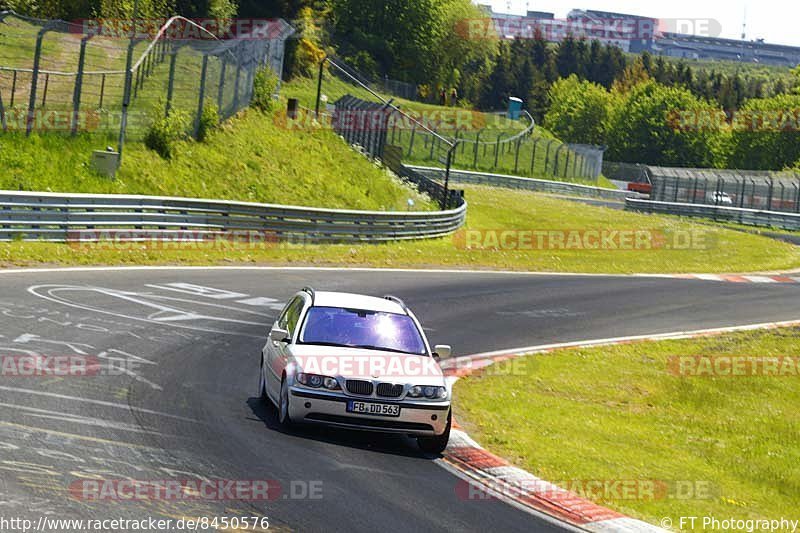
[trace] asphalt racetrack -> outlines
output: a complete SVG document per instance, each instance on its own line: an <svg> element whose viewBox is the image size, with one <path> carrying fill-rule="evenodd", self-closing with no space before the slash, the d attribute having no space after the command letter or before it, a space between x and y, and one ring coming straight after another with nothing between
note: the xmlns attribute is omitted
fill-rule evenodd
<svg viewBox="0 0 800 533"><path fill-rule="evenodd" d="M40 518L128 518L269 517L269 530L324 531L549 531L562 529L559 524L496 500L465 500L456 489L459 480L433 458L422 455L411 438L319 428L301 429L287 434L278 429L274 411L256 399L259 359L269 326L286 300L301 287L400 296L419 317L432 344L452 344L456 355L551 343L800 319L800 284L752 284L655 277L526 275L522 274L288 269L173 269L0 272L0 356L88 356L120 363L116 375L33 377L2 375L0 385L0 517ZM113 499L87 500L73 489L82 480L112 479L159 480L172 479L271 480L280 488L265 500L183 498L123 501Z"/></svg>

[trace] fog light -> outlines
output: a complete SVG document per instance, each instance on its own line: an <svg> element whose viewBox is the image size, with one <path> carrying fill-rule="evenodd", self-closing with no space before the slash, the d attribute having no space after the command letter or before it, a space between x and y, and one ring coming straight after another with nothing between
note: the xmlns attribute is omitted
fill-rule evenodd
<svg viewBox="0 0 800 533"><path fill-rule="evenodd" d="M434 421L435 421L439 418L435 414L431 416L431 420Z"/></svg>
<svg viewBox="0 0 800 533"><path fill-rule="evenodd" d="M310 409L312 404L310 403L312 402L305 402L304 406L306 409Z"/></svg>

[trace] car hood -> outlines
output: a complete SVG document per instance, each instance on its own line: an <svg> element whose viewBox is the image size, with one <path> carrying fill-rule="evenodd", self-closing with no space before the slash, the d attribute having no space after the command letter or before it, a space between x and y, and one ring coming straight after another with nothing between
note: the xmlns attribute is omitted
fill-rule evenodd
<svg viewBox="0 0 800 533"><path fill-rule="evenodd" d="M443 372L433 357L385 351L351 348L310 345L294 345L288 350L296 365L296 371L351 379L382 380L394 383L411 383L419 385L441 385L443 381Z"/></svg>

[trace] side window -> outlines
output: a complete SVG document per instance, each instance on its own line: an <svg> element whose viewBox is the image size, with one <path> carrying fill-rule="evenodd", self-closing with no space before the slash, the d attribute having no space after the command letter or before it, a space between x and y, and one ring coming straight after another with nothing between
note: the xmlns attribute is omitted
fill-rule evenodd
<svg viewBox="0 0 800 533"><path fill-rule="evenodd" d="M287 330L292 334L292 329L288 325L290 314L293 308L297 306L299 301L302 307L302 298L296 297L289 302L282 312L277 322L277 328Z"/></svg>
<svg viewBox="0 0 800 533"><path fill-rule="evenodd" d="M286 315L286 328L290 333L292 337L294 333L300 318L301 313L304 305L304 298L298 298L288 307Z"/></svg>

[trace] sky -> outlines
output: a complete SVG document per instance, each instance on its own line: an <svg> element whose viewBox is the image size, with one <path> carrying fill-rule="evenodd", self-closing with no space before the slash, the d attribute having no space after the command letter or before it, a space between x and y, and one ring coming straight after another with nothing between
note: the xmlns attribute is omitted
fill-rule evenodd
<svg viewBox="0 0 800 533"><path fill-rule="evenodd" d="M748 41L763 37L769 43L800 46L800 1L796 0L702 0L672 0L651 3L632 0L475 0L479 4L490 4L495 11L523 14L528 10L550 12L555 13L557 18L564 18L571 9L590 9L626 13L664 19L715 19L722 28L720 37L737 39L741 39L742 25L746 13L747 28L746 33ZM702 28L702 21L696 27Z"/></svg>

